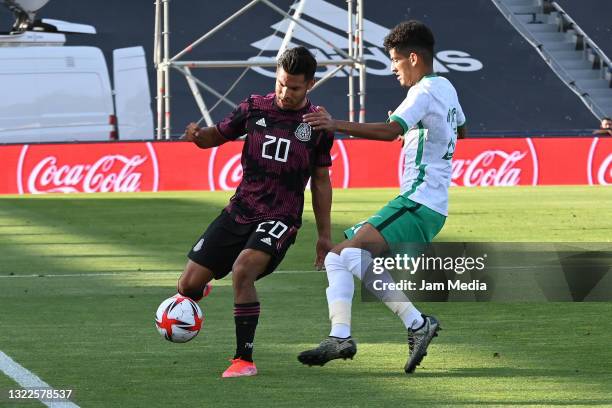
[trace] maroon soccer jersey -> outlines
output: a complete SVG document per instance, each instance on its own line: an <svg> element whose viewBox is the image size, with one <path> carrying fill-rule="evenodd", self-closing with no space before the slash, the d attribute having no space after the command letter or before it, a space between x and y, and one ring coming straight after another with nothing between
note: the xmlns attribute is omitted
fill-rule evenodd
<svg viewBox="0 0 612 408"><path fill-rule="evenodd" d="M333 134L328 132L315 131L301 119L304 114L315 111L315 107L308 100L305 107L297 111L282 110L275 104L275 94L271 93L265 96L253 95L240 103L232 113L216 125L221 135L228 140L234 140L243 135L247 134L242 153L241 162L243 169L243 178L235 193L226 209L237 222L246 223L275 219L291 223L299 228L304 204L304 191L313 168L331 166L331 158L330 151L333 144Z"/></svg>

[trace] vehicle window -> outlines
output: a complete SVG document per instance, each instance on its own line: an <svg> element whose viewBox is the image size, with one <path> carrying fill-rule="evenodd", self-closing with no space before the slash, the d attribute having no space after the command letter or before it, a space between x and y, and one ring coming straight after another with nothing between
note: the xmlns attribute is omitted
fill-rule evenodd
<svg viewBox="0 0 612 408"><path fill-rule="evenodd" d="M45 116L72 116L98 114L107 114L112 111L112 101L108 90L104 90L103 82L97 73L89 73L72 72L68 73L22 73L0 74L0 82L2 86L4 95L11 95L0 99L0 118L11 118L40 115Z"/></svg>
<svg viewBox="0 0 612 408"><path fill-rule="evenodd" d="M52 84L49 89L42 102L42 115L55 115L72 114L75 112L80 112L84 114L95 113L102 113L112 111L112 106L108 106L112 101L109 94L105 93L100 77L95 73L53 73L41 75L38 81L43 83Z"/></svg>

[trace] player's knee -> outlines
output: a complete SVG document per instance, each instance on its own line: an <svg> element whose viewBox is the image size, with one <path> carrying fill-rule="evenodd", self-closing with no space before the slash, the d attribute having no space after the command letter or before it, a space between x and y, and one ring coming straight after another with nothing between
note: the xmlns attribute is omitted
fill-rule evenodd
<svg viewBox="0 0 612 408"><path fill-rule="evenodd" d="M344 265L349 272L359 279L363 279L363 274L369 264L371 263L372 259L370 252L367 251L360 248L346 248L341 251L340 257Z"/></svg>
<svg viewBox="0 0 612 408"><path fill-rule="evenodd" d="M330 251L326 256L324 260L324 264L327 272L328 274L332 273L337 270L337 269L342 267L342 260L339 254L338 254L334 252Z"/></svg>
<svg viewBox="0 0 612 408"><path fill-rule="evenodd" d="M256 279L257 275L252 267L243 262L235 262L232 269L232 274L233 286L236 288L244 287L252 285Z"/></svg>

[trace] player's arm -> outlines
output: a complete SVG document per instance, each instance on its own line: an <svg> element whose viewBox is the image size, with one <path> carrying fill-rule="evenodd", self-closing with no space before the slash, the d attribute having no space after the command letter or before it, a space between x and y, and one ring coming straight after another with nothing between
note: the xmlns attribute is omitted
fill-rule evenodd
<svg viewBox="0 0 612 408"><path fill-rule="evenodd" d="M196 123L190 123L187 127L183 139L195 143L200 148L204 149L218 146L223 144L228 141L220 133L216 126L203 128L198 127Z"/></svg>
<svg viewBox="0 0 612 408"><path fill-rule="evenodd" d="M367 139L373 140L392 141L397 139L398 135L405 133L401 125L395 121L375 123L359 123L337 120L333 118L323 107L318 107L318 111L304 115L303 119L316 130L323 130L331 132L340 132Z"/></svg>
<svg viewBox="0 0 612 408"><path fill-rule="evenodd" d="M315 217L318 234L318 239L316 249L317 257L316 255L315 266L319 269L322 267L325 257L332 247L331 234L331 216L332 190L328 167L314 167L311 177L312 206Z"/></svg>

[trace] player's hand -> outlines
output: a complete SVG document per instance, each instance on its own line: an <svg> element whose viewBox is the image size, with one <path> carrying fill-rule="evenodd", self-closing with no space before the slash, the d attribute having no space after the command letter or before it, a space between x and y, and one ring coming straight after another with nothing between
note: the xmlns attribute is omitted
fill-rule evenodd
<svg viewBox="0 0 612 408"><path fill-rule="evenodd" d="M182 139L187 141L194 142L198 136L199 132L201 129L197 124L192 122L187 126L184 134L182 138Z"/></svg>
<svg viewBox="0 0 612 408"><path fill-rule="evenodd" d="M332 241L328 238L324 238L320 237L317 242L316 247L316 257L314 267L315 265L316 270L322 270L324 266L324 261L327 254L333 247Z"/></svg>
<svg viewBox="0 0 612 408"><path fill-rule="evenodd" d="M335 121L332 117L326 110L323 106L317 106L317 112L308 113L303 116L303 121L307 123L315 130L322 130L331 132L335 132L337 130Z"/></svg>

